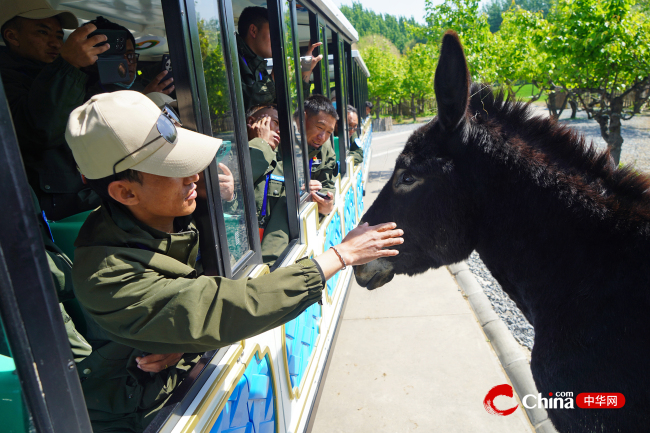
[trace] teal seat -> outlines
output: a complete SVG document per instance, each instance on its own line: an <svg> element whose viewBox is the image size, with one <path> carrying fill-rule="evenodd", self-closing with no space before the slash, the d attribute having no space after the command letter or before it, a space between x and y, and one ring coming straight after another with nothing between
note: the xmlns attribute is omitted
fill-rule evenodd
<svg viewBox="0 0 650 433"><path fill-rule="evenodd" d="M0 355L0 420L2 420L2 431L12 433L24 433L28 431L22 393L20 382L16 373L13 359L4 355ZM0 327L0 338L4 337Z"/></svg>
<svg viewBox="0 0 650 433"><path fill-rule="evenodd" d="M71 261L74 261L74 243L83 224L91 211L83 212L58 221L48 221L55 244L66 254Z"/></svg>

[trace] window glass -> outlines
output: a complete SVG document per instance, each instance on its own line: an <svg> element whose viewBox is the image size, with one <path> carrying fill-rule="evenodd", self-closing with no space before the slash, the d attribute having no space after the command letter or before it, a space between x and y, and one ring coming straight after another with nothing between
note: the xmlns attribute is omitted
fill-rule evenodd
<svg viewBox="0 0 650 433"><path fill-rule="evenodd" d="M348 137L347 114L347 103L348 99L347 94L347 71L345 57L344 40L339 36L339 42L338 46L339 58L339 66L341 75L340 93L337 93L337 102L341 105L343 116L341 123L340 121L341 128L344 132L342 135L347 138Z"/></svg>
<svg viewBox="0 0 650 433"><path fill-rule="evenodd" d="M324 26L319 25L319 41L323 43L322 47L323 59L320 63L321 71L321 82L323 95L329 96L329 64L327 48L327 43L328 43Z"/></svg>
<svg viewBox="0 0 650 433"><path fill-rule="evenodd" d="M302 128L298 111L300 104L298 91L298 86L302 86L302 79L299 67L296 63L296 59L299 58L298 44L294 39L293 24L297 27L297 23L293 23L294 14L292 10L292 3L286 0L283 4L283 15L284 19L282 33L284 36L286 67L288 78L290 109L292 116L291 126L294 137L293 143L295 160L295 171L297 175L298 187L301 195L307 193L303 155L302 142Z"/></svg>
<svg viewBox="0 0 650 433"><path fill-rule="evenodd" d="M35 432L30 419L29 413L24 403L22 391L14 362L5 333L1 318L0 316L0 420L2 420L2 431L20 433Z"/></svg>
<svg viewBox="0 0 650 433"><path fill-rule="evenodd" d="M250 244L247 231L242 178L238 150L240 144L236 142L234 131L235 126L231 104L228 79L223 52L219 14L216 0L195 0L195 5L206 88L207 92L210 122L213 136L223 140L222 146L217 154L217 160L219 168L220 194L223 206L230 261L232 267L250 248Z"/></svg>

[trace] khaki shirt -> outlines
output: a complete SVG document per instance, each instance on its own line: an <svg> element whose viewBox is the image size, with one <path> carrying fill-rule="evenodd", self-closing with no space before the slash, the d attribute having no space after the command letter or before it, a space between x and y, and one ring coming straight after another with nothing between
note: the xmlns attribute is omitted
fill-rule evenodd
<svg viewBox="0 0 650 433"><path fill-rule="evenodd" d="M358 165L362 163L364 158L363 149L357 145L355 141L358 137L356 130L350 138L350 150L348 153L348 155L353 157L354 163Z"/></svg>

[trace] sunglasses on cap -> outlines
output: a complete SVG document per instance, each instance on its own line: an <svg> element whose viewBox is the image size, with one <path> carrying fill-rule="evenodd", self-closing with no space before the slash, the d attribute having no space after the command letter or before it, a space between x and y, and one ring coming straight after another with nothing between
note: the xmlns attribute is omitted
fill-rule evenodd
<svg viewBox="0 0 650 433"><path fill-rule="evenodd" d="M113 175L116 175L116 167L122 162L151 144L162 137L166 141L171 144L175 144L178 136L176 126L182 127L182 123L179 116L172 107L167 104L165 104L162 109L160 114L156 122L155 126L158 132L157 136L118 161L113 166Z"/></svg>

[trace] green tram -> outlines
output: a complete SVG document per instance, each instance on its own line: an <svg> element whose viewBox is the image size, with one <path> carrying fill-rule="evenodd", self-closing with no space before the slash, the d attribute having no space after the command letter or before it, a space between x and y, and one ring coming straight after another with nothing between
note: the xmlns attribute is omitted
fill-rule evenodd
<svg viewBox="0 0 650 433"><path fill-rule="evenodd" d="M152 76L160 72L163 56L171 59L178 110L185 127L223 139L225 144L205 172L207 198L198 204L194 217L201 234L201 252L205 274L237 278L254 277L271 271L262 261L255 206L235 31L240 13L248 6L268 7L272 45L274 69L284 167L290 242L273 267L292 265L299 257L317 255L340 241L357 224L363 211L363 194L371 153L372 126L365 109L368 69L352 45L359 38L355 30L330 0L117 0L49 0L53 8L72 11L82 24L100 15L129 29L136 36L139 74ZM3 192L0 196L2 230L0 237L0 315L3 328L0 345L12 357L0 355L0 430L4 432L91 432L91 427L38 227L4 89L0 86L0 175ZM146 432L230 432L234 433L301 432L310 430L336 337L353 271L349 268L328 281L322 305L316 304L290 323L239 343L206 353L149 426ZM339 161L334 211L321 220L308 192L309 172L302 105L304 98L299 64L310 42L324 43L312 53L325 55L314 71L310 92L327 95L336 88L338 118L347 119L346 104L356 107L360 115L357 143L364 149L364 163L357 165L346 154L350 135L346 121L337 122L337 137L331 139ZM80 214L50 224L54 240L73 259L73 242L86 214ZM238 205L225 211L219 192L218 162L226 164L233 174ZM73 304L65 307L83 335L83 315Z"/></svg>

